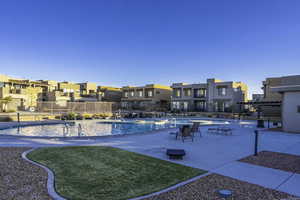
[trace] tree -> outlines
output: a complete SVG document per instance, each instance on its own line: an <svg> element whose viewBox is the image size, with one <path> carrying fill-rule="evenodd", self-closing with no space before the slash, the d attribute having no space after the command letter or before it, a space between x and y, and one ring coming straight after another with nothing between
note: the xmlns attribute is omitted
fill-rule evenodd
<svg viewBox="0 0 300 200"><path fill-rule="evenodd" d="M7 106L11 101L12 103L12 99L13 100L11 96L7 96L9 97L0 98L0 101L2 108L3 111L6 112Z"/></svg>

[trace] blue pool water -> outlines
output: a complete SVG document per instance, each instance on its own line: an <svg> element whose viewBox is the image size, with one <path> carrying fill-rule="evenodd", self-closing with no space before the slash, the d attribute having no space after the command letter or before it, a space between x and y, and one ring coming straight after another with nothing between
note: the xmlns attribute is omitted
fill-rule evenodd
<svg viewBox="0 0 300 200"><path fill-rule="evenodd" d="M158 130L169 128L175 128L187 124L193 125L191 124L196 121L203 125L206 124L210 125L215 124L225 124L230 122L222 120L200 119L201 118L176 119L172 119L155 119L127 120L119 121L113 120L109 121L97 120L91 120L75 121L75 124L70 126L66 126L63 124L54 125L32 126L0 130L0 134L10 135L33 136L57 137L84 136L96 136L115 135L126 134L143 133Z"/></svg>

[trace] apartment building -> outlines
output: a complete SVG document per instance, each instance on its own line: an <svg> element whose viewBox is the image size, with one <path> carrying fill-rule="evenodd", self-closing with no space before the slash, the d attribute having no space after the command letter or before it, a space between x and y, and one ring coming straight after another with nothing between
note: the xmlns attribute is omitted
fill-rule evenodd
<svg viewBox="0 0 300 200"><path fill-rule="evenodd" d="M8 104L6 110L34 110L37 104L37 101L42 100L43 96L43 91L46 86L45 84L41 83L38 81L32 81L24 79L18 79L3 75L0 75L0 99L2 99L6 97L11 97L12 101ZM1 105L1 111L3 111L2 108L3 108Z"/></svg>
<svg viewBox="0 0 300 200"><path fill-rule="evenodd" d="M169 108L169 106L171 98L172 91L170 87L168 86L159 85L155 84L150 84L143 86L139 87L135 87L127 86L122 88L122 92L121 107L124 109L135 110L156 111L167 111Z"/></svg>
<svg viewBox="0 0 300 200"><path fill-rule="evenodd" d="M90 101L98 101L100 100L98 91L96 83L84 82L86 83L78 83L78 84L80 87L80 98L77 98L77 101L85 102Z"/></svg>
<svg viewBox="0 0 300 200"><path fill-rule="evenodd" d="M96 83L91 83L87 82L83 83L59 82L52 80L39 80L35 81L24 79L19 79L0 74L0 100L6 97L10 97L13 99L7 105L5 110L18 110L27 111L29 110L34 111L38 107L45 107L49 110L52 104L56 106L66 106L68 102L91 102L100 101L119 102L121 101L122 93L120 88L117 88L105 86L97 86ZM4 111L3 103L0 102L0 111Z"/></svg>
<svg viewBox="0 0 300 200"><path fill-rule="evenodd" d="M237 102L247 101L247 97L248 89L247 85L241 82L237 82L229 81L225 82L220 80L214 79L207 79L207 83L194 84L178 83L174 83L171 87L173 90L171 103L171 107L172 111L205 112L240 112L241 106L237 105Z"/></svg>
<svg viewBox="0 0 300 200"><path fill-rule="evenodd" d="M264 98L264 94L252 94L252 101L255 102L259 102L263 100Z"/></svg>
<svg viewBox="0 0 300 200"><path fill-rule="evenodd" d="M264 102L282 102L283 100L283 93L277 91L279 91L280 90L275 90L272 88L284 87L291 86L300 85L300 75L293 75L295 76L290 76L276 77L266 78L266 80L262 82L263 86L262 88L264 93L264 96L262 100ZM268 117L281 117L282 115L281 110L282 112L282 108L278 106L262 106L261 108L263 116Z"/></svg>
<svg viewBox="0 0 300 200"><path fill-rule="evenodd" d="M115 102L121 102L122 94L121 88L112 87L108 86L98 86L97 90L99 94L99 99L100 101Z"/></svg>

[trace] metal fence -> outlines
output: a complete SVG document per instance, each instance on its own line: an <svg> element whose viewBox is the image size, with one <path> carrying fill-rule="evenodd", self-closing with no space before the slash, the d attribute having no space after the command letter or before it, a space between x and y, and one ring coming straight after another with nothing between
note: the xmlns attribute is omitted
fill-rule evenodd
<svg viewBox="0 0 300 200"><path fill-rule="evenodd" d="M51 102L47 101L49 102L38 102L37 105L36 111L39 112L43 112L55 114L68 113L72 112L79 113L112 113L116 111L119 107L119 103L109 102Z"/></svg>

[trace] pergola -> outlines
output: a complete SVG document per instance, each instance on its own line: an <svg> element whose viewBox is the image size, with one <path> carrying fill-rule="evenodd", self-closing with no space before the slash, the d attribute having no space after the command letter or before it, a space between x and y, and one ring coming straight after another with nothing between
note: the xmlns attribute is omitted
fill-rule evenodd
<svg viewBox="0 0 300 200"><path fill-rule="evenodd" d="M262 111L261 107L281 107L282 101L252 101L248 102L239 102L236 104L241 105L249 105L257 107L257 114L258 112L257 119L257 127L264 127L263 120L261 118L261 111Z"/></svg>

